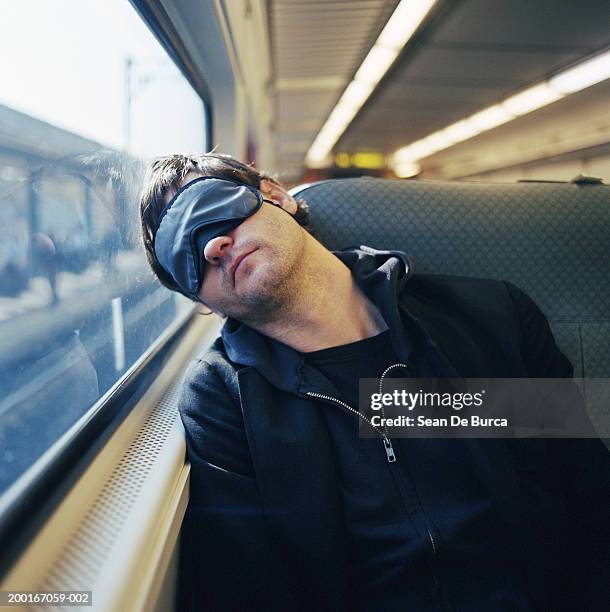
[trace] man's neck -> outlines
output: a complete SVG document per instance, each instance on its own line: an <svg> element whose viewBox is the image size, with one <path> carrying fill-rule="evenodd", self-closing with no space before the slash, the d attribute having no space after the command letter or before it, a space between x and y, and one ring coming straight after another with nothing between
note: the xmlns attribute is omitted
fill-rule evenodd
<svg viewBox="0 0 610 612"><path fill-rule="evenodd" d="M388 328L386 323L375 305L358 286L353 277L350 270L345 264L316 241L312 240L308 246L309 253L303 259L308 265L302 267L294 285L294 297L275 320L254 326L257 330L266 335L284 343L300 352L309 352L350 343L377 335Z"/></svg>

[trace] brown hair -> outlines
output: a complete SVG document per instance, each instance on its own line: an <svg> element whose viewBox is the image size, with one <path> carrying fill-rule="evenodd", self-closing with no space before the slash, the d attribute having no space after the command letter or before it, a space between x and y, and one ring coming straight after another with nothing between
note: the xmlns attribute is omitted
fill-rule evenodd
<svg viewBox="0 0 610 612"><path fill-rule="evenodd" d="M160 265L154 253L153 244L161 213L165 207L168 193L173 194L189 172L195 172L202 175L221 179L232 180L259 188L262 180L267 180L279 184L276 179L227 155L215 153L188 155L176 154L154 159L150 164L147 170L140 199L140 213L142 236L147 259L154 273L162 284L172 290L179 290L171 277ZM297 200L298 209L293 218L306 229L309 214L307 204L301 199Z"/></svg>

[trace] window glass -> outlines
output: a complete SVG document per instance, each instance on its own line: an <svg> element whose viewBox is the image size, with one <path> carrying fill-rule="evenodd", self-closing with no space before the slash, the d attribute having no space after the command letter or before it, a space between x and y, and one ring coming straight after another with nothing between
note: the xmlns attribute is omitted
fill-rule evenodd
<svg viewBox="0 0 610 612"><path fill-rule="evenodd" d="M61 0L22 0L0 4L0 20L4 25L0 49L0 149L0 490L1 494L126 373L174 319L191 306L191 302L161 287L149 270L140 241L137 200L146 162L152 157L173 152L206 150L204 104L126 0Z"/></svg>

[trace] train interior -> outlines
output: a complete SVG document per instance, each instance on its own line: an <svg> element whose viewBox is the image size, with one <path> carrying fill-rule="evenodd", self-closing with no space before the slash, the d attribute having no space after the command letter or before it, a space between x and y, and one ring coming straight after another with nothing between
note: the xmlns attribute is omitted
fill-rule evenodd
<svg viewBox="0 0 610 612"><path fill-rule="evenodd" d="M546 314L559 345L581 378L610 378L610 187L610 34L607 2L558 0L134 0L44 2L26 0L1 6L6 32L0 95L0 205L5 216L0 242L0 532L1 590L88 592L95 610L174 610L180 529L189 498L189 463L185 459L185 435L177 408L182 377L189 363L209 347L225 322L218 315L204 316L193 302L160 286L148 267L140 237L138 198L146 164L153 156L218 150L272 173L310 206L313 235L330 250L360 244L412 253L416 272L507 279L527 291ZM608 404L594 396L589 416L601 437L610 439Z"/></svg>

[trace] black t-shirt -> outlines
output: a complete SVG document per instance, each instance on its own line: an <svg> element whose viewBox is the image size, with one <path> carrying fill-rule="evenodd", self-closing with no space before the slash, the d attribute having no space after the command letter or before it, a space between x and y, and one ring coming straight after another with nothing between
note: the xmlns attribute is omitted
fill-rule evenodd
<svg viewBox="0 0 610 612"><path fill-rule="evenodd" d="M474 474L464 440L438 439L393 439L397 462L389 465L381 440L359 436L360 421L357 416L339 407L324 403L322 409L334 446L348 534L352 601L346 603L346 609L397 611L438 609L442 604L459 609L479 609L485 601L485 609L523 611L531 609L518 568L509 555L510 535L501 526L491 501ZM399 361L393 349L389 329L371 338L304 354L306 361L325 375L337 388L341 400L358 410L359 378L380 378L385 369ZM434 368L416 360L417 366L410 365L411 374L400 367L391 372L392 377L420 376ZM434 533L436 551L431 549L427 531Z"/></svg>
<svg viewBox="0 0 610 612"><path fill-rule="evenodd" d="M375 336L347 344L306 353L305 358L308 363L323 373L337 388L340 394L340 399L358 410L358 387L360 378L380 378L385 369L399 361L392 346L389 329ZM400 376L406 376L404 370L400 370Z"/></svg>

